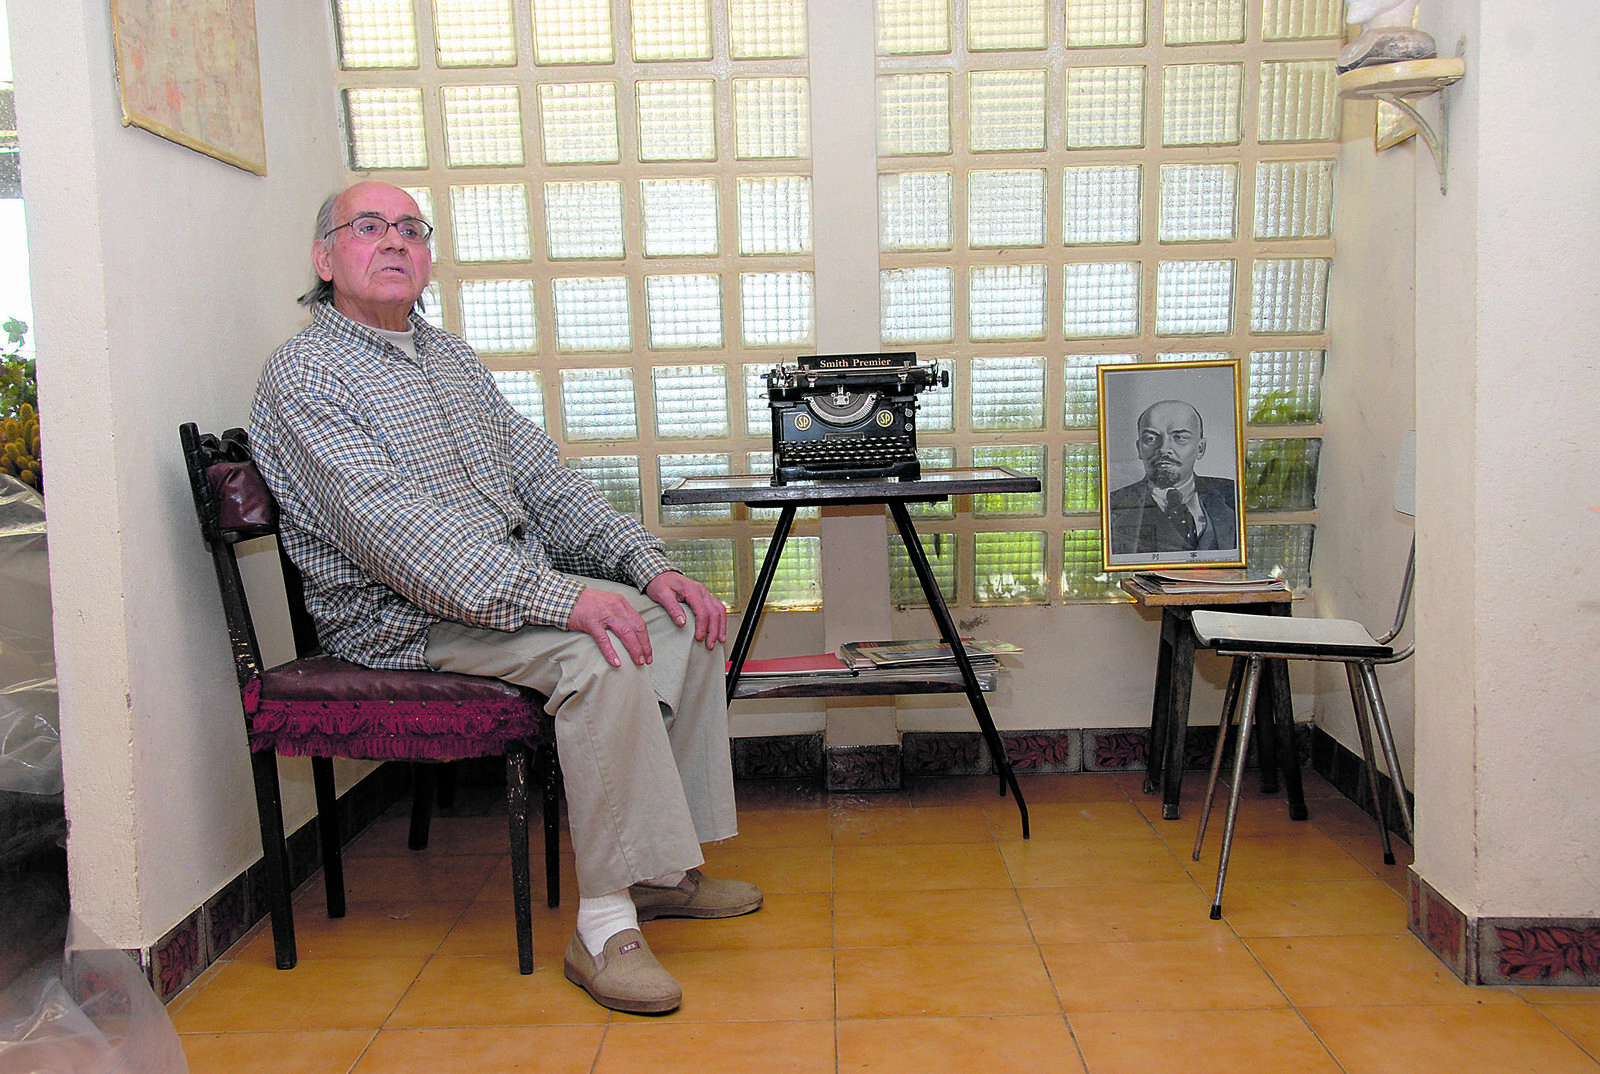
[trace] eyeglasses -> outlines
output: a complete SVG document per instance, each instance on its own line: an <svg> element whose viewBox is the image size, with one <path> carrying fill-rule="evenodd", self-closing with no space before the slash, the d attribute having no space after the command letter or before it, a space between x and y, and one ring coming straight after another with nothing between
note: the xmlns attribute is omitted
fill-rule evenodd
<svg viewBox="0 0 1600 1074"><path fill-rule="evenodd" d="M336 226L325 233L323 238L331 237L338 230L347 227L356 238L366 243L377 243L393 227L405 242L418 245L427 243L434 230L430 224L420 219L408 217L395 221L389 221L377 214L360 214L347 223Z"/></svg>

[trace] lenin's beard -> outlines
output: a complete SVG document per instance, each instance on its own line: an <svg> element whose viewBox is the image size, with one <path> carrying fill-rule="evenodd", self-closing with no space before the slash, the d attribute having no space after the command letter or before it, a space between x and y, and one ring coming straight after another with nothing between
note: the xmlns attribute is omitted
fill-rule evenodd
<svg viewBox="0 0 1600 1074"><path fill-rule="evenodd" d="M1174 487L1181 482L1181 468L1177 460L1169 456L1159 456L1148 461L1146 465L1147 478L1154 487L1166 489Z"/></svg>

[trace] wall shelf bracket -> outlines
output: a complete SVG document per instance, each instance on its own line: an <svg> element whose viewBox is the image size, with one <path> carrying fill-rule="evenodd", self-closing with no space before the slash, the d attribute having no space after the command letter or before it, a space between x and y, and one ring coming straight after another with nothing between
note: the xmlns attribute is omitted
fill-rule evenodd
<svg viewBox="0 0 1600 1074"><path fill-rule="evenodd" d="M1445 88L1460 80L1465 72L1465 60L1460 57L1405 61L1353 69L1338 76L1338 94L1342 99L1373 99L1383 101L1398 109L1414 123L1433 157L1439 175L1441 195L1447 191L1448 141L1448 113L1443 94ZM1435 95L1440 97L1439 121L1437 127L1421 114L1414 102Z"/></svg>

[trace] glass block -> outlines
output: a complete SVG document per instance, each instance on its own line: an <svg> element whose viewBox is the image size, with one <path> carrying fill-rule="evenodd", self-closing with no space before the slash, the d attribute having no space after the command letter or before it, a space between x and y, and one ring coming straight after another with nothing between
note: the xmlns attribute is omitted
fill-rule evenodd
<svg viewBox="0 0 1600 1074"><path fill-rule="evenodd" d="M950 5L948 0L877 0L875 16L877 51L881 55L943 53L951 48Z"/></svg>
<svg viewBox="0 0 1600 1074"><path fill-rule="evenodd" d="M931 386L918 395L918 408L917 427L920 433L954 431L954 396L957 382L956 365L952 358L930 359L926 356L919 356L924 363L934 364L936 378L943 374L949 383L948 387ZM942 468L947 468L954 465L953 454L949 461L938 465ZM925 448L919 446L918 451L920 458Z"/></svg>
<svg viewBox="0 0 1600 1074"><path fill-rule="evenodd" d="M715 160L717 155L714 96L715 84L710 80L685 79L666 81L640 81L636 86L639 133L639 159L643 161L691 161Z"/></svg>
<svg viewBox="0 0 1600 1074"><path fill-rule="evenodd" d="M643 499L640 458L636 456L593 456L568 458L564 461L567 467L582 474L592 482L612 507L619 512L643 521Z"/></svg>
<svg viewBox="0 0 1600 1074"><path fill-rule="evenodd" d="M586 83L543 83L538 85L541 143L546 164L591 163L617 163L620 157L615 84L610 82Z"/></svg>
<svg viewBox="0 0 1600 1074"><path fill-rule="evenodd" d="M618 259L624 256L622 187L620 182L597 181L547 182L543 188L545 206L547 254L552 259Z"/></svg>
<svg viewBox="0 0 1600 1074"><path fill-rule="evenodd" d="M808 31L805 0L728 0L730 54L735 59L752 59L802 57L806 55L808 44Z"/></svg>
<svg viewBox="0 0 1600 1074"><path fill-rule="evenodd" d="M1189 335L1226 334L1232 330L1233 318L1235 264L1230 258L1217 260L1160 261L1157 272L1156 335Z"/></svg>
<svg viewBox="0 0 1600 1074"><path fill-rule="evenodd" d="M1073 67L1067 71L1066 92L1066 145L1073 149L1120 147L1136 147L1144 145L1144 90L1145 68L1141 66Z"/></svg>
<svg viewBox="0 0 1600 1074"><path fill-rule="evenodd" d="M806 79L791 77L735 78L733 88L735 152L738 159L792 159L808 157L810 153L809 136L810 122L808 84Z"/></svg>
<svg viewBox="0 0 1600 1074"><path fill-rule="evenodd" d="M1004 151L1036 151L1045 149L1046 74L1041 70L974 71L968 75L968 137L970 149L975 152Z"/></svg>
<svg viewBox="0 0 1600 1074"><path fill-rule="evenodd" d="M459 293L462 336L480 353L535 352L537 348L534 281L523 279L462 280Z"/></svg>
<svg viewBox="0 0 1600 1074"><path fill-rule="evenodd" d="M969 370L971 427L975 430L1035 430L1044 428L1045 397L1044 382L1047 363L1044 357L976 357L970 360Z"/></svg>
<svg viewBox="0 0 1600 1074"><path fill-rule="evenodd" d="M1063 265L1063 333L1068 338L1115 337L1138 335L1140 326L1141 264L1137 262L1093 262Z"/></svg>
<svg viewBox="0 0 1600 1074"><path fill-rule="evenodd" d="M1335 140L1338 135L1339 104L1336 93L1337 73L1334 60L1267 61L1261 64L1257 139L1263 143L1325 141Z"/></svg>
<svg viewBox="0 0 1600 1074"><path fill-rule="evenodd" d="M1254 263L1251 305L1251 331L1258 333L1321 333L1325 327L1327 287L1332 260L1324 258L1259 259Z"/></svg>
<svg viewBox="0 0 1600 1074"><path fill-rule="evenodd" d="M767 610L812 611L822 608L821 577L821 537L791 535L785 543L774 574L766 603ZM771 543L771 537L755 537L750 539L753 563L761 564Z"/></svg>
<svg viewBox="0 0 1600 1074"><path fill-rule="evenodd" d="M1063 448L1062 483L1062 503L1064 515L1093 514L1100 510L1100 472L1098 443L1067 443Z"/></svg>
<svg viewBox="0 0 1600 1074"><path fill-rule="evenodd" d="M719 199L717 182L713 179L645 179L640 181L640 189L645 255L649 257L715 255L720 249L718 222Z"/></svg>
<svg viewBox="0 0 1600 1074"><path fill-rule="evenodd" d="M518 60L511 0L434 0L434 25L440 67L512 65Z"/></svg>
<svg viewBox="0 0 1600 1074"><path fill-rule="evenodd" d="M738 590L735 563L735 541L731 538L686 538L664 540L669 559L682 573L701 582L730 609L736 609L741 596Z"/></svg>
<svg viewBox="0 0 1600 1074"><path fill-rule="evenodd" d="M446 161L452 167L503 165L519 165L524 161L519 93L516 86L446 86L441 89L441 106L445 129Z"/></svg>
<svg viewBox="0 0 1600 1074"><path fill-rule="evenodd" d="M1164 40L1167 45L1183 45L1209 43L1235 43L1244 41L1244 0L1164 0Z"/></svg>
<svg viewBox="0 0 1600 1074"><path fill-rule="evenodd" d="M1307 524L1285 525L1280 524L1264 525L1246 524L1246 555L1249 568L1254 572L1279 574L1293 590L1303 590L1312 586L1311 561L1314 526Z"/></svg>
<svg viewBox="0 0 1600 1074"><path fill-rule="evenodd" d="M345 89L344 96L349 142L351 167L356 170L414 168L428 167L421 89L412 88Z"/></svg>
<svg viewBox="0 0 1600 1074"><path fill-rule="evenodd" d="M1060 592L1063 600L1085 602L1116 600L1125 600L1116 576L1103 570L1102 537L1100 529L1073 529L1063 532L1063 562Z"/></svg>
<svg viewBox="0 0 1600 1074"><path fill-rule="evenodd" d="M556 278L552 283L553 307L557 350L563 353L626 351L632 348L628 280L623 277Z"/></svg>
<svg viewBox="0 0 1600 1074"><path fill-rule="evenodd" d="M1219 164L1185 164L1163 165L1160 172L1159 234L1162 242L1231 240L1236 237L1238 165L1231 163Z"/></svg>
<svg viewBox="0 0 1600 1074"><path fill-rule="evenodd" d="M978 445L973 448L973 466L1004 466L1039 479L1041 483L1041 491L1036 493L1001 493L974 495L971 499L972 514L976 517L1000 518L1037 517L1044 513L1045 495L1043 490L1047 464L1047 453L1044 445Z"/></svg>
<svg viewBox="0 0 1600 1074"><path fill-rule="evenodd" d="M1317 39L1322 38L1343 38L1346 32L1343 0L1264 0L1262 20L1262 39L1268 41Z"/></svg>
<svg viewBox="0 0 1600 1074"><path fill-rule="evenodd" d="M1166 66L1163 72L1164 82L1162 116L1163 144L1167 146L1192 145L1237 144L1241 136L1241 65L1232 63Z"/></svg>
<svg viewBox="0 0 1600 1074"><path fill-rule="evenodd" d="M1142 216L1141 204L1142 170L1141 165L1063 167L1063 242L1068 245L1135 243L1140 240Z"/></svg>
<svg viewBox="0 0 1600 1074"><path fill-rule="evenodd" d="M591 64L609 64L615 59L610 0L532 0L535 62L540 65Z"/></svg>
<svg viewBox="0 0 1600 1074"><path fill-rule="evenodd" d="M532 254L527 191L521 184L450 186L451 219L456 262L509 261L530 259Z"/></svg>
<svg viewBox="0 0 1600 1074"><path fill-rule="evenodd" d="M968 0L968 48L974 51L1040 49L1045 48L1047 24L1044 0Z"/></svg>
<svg viewBox="0 0 1600 1074"><path fill-rule="evenodd" d="M1293 161L1262 161L1256 167L1254 236L1259 240L1330 237L1334 198L1334 162L1330 160L1297 160Z"/></svg>
<svg viewBox="0 0 1600 1074"><path fill-rule="evenodd" d="M880 270L881 339L884 344L935 342L950 342L954 335L954 274L952 268L943 266Z"/></svg>
<svg viewBox="0 0 1600 1074"><path fill-rule="evenodd" d="M560 369L560 394L564 434L567 441L635 440L639 436L633 370L626 368L594 369Z"/></svg>
<svg viewBox="0 0 1600 1074"><path fill-rule="evenodd" d="M513 409L541 428L548 428L542 379L542 374L536 370L495 370L492 374L501 394Z"/></svg>
<svg viewBox="0 0 1600 1074"><path fill-rule="evenodd" d="M434 210L433 191L428 187L404 187L400 187L416 203L419 213L423 219L431 222L437 219ZM437 247L438 237L436 233L430 237L428 244L430 253L437 262Z"/></svg>
<svg viewBox="0 0 1600 1074"><path fill-rule="evenodd" d="M724 476L731 474L731 455L715 453L696 453L692 454L666 454L658 457L659 479L658 494L675 481L689 477ZM677 505L659 505L659 517L662 525L690 525L731 521L733 517L733 505L726 503L700 503Z"/></svg>
<svg viewBox="0 0 1600 1074"><path fill-rule="evenodd" d="M879 192L880 248L885 251L922 250L949 250L953 244L953 175L949 172L914 172L879 175Z"/></svg>
<svg viewBox="0 0 1600 1074"><path fill-rule="evenodd" d="M953 446L934 446L918 445L917 456L924 471L955 468L956 463L956 452ZM954 498L946 498L945 500L927 503L906 503L907 512L914 518L955 518ZM919 418L919 431L924 427ZM952 592L945 589L947 597Z"/></svg>
<svg viewBox="0 0 1600 1074"><path fill-rule="evenodd" d="M948 605L959 601L958 586L959 539L954 534L941 532L918 532L917 539L942 597ZM896 608L927 606L928 601L900 534L890 534L887 539L890 581L890 601Z"/></svg>
<svg viewBox="0 0 1600 1074"><path fill-rule="evenodd" d="M814 276L811 272L792 271L765 273L744 273L740 275L742 341L749 346L805 345L812 342L814 329Z"/></svg>
<svg viewBox="0 0 1600 1074"><path fill-rule="evenodd" d="M949 153L951 146L951 110L949 74L926 72L883 76L877 79L877 140L879 156L928 155Z"/></svg>
<svg viewBox="0 0 1600 1074"><path fill-rule="evenodd" d="M421 314L428 323L442 330L446 330L443 306L442 288L436 280L428 284L419 300Z"/></svg>
<svg viewBox="0 0 1600 1074"><path fill-rule="evenodd" d="M812 249L811 212L811 181L809 176L757 176L737 178L736 182L740 253L746 255L803 254Z"/></svg>
<svg viewBox="0 0 1600 1074"><path fill-rule="evenodd" d="M1045 194L1046 174L1043 169L999 171L972 171L968 177L968 244L974 248L1017 247L1042 247L1045 241Z"/></svg>
<svg viewBox="0 0 1600 1074"><path fill-rule="evenodd" d="M1245 498L1247 510L1286 511L1313 510L1316 506L1318 467L1322 442L1320 438L1287 438L1283 439L1251 439L1247 441Z"/></svg>
<svg viewBox="0 0 1600 1074"><path fill-rule="evenodd" d="M339 0L336 6L338 39L341 66L345 69L386 68L415 68L419 62L412 0Z"/></svg>
<svg viewBox="0 0 1600 1074"><path fill-rule="evenodd" d="M644 283L649 346L654 349L721 347L723 341L723 325L720 277L714 274L646 275Z"/></svg>
<svg viewBox="0 0 1600 1074"><path fill-rule="evenodd" d="M773 468L773 454L769 451L762 452L747 452L745 473L755 475L770 475ZM748 507L747 512L748 519L753 522L776 523L781 513L781 508ZM794 516L797 521L814 520L821 517L820 506L798 506Z"/></svg>
<svg viewBox="0 0 1600 1074"><path fill-rule="evenodd" d="M969 339L980 342L1043 339L1046 328L1046 287L1048 280L1048 266L1042 264L977 266L969 270Z"/></svg>
<svg viewBox="0 0 1600 1074"><path fill-rule="evenodd" d="M1084 48L1143 45L1145 40L1145 0L1065 0L1066 28L1066 45L1071 48Z"/></svg>
<svg viewBox="0 0 1600 1074"><path fill-rule="evenodd" d="M765 439L770 437L772 428L771 406L766 396L767 391L766 378L775 366L775 362L747 363L742 366L745 407L745 429L748 436ZM768 467L764 472L770 473L770 457Z"/></svg>
<svg viewBox="0 0 1600 1074"><path fill-rule="evenodd" d="M707 0L631 0L634 60L641 61L708 60L712 54L712 37L710 12Z"/></svg>
<svg viewBox="0 0 1600 1074"><path fill-rule="evenodd" d="M1064 427L1090 429L1098 427L1098 369L1100 365L1136 363L1142 359L1137 353L1117 354L1069 354L1064 357Z"/></svg>
<svg viewBox="0 0 1600 1074"><path fill-rule="evenodd" d="M1251 425L1278 425L1314 423L1321 420L1320 386L1326 351L1308 350L1255 351L1250 352L1248 369L1249 385L1246 412Z"/></svg>
<svg viewBox="0 0 1600 1074"><path fill-rule="evenodd" d="M1048 600L1045 551L1045 534L1041 532L981 532L974 534L974 603L981 605L1017 605L1042 603Z"/></svg>

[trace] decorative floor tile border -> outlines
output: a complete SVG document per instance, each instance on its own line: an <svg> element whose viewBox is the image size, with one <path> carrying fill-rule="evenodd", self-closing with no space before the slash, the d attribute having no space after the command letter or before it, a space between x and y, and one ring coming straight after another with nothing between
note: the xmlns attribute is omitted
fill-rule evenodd
<svg viewBox="0 0 1600 1074"><path fill-rule="evenodd" d="M1505 985L1559 987L1600 987L1600 918L1583 918L1469 917L1413 872L1409 878L1409 929L1463 982L1474 985Z"/></svg>

